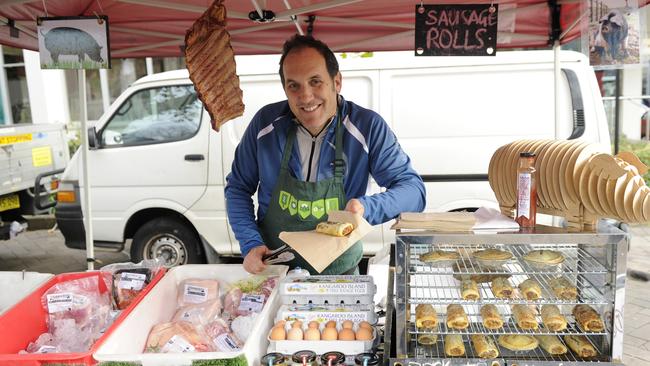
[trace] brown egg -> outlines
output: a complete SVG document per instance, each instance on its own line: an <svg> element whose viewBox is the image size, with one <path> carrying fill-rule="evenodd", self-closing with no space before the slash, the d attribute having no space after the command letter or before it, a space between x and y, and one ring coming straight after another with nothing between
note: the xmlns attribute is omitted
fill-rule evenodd
<svg viewBox="0 0 650 366"><path fill-rule="evenodd" d="M355 334L353 330L349 328L343 328L338 334L338 340L346 341L350 341L355 340Z"/></svg>
<svg viewBox="0 0 650 366"><path fill-rule="evenodd" d="M361 321L359 324L359 327L362 328L366 328L372 330L372 326L369 322L365 321Z"/></svg>
<svg viewBox="0 0 650 366"><path fill-rule="evenodd" d="M316 321L310 321L308 325L308 328L313 328L318 329L320 324Z"/></svg>
<svg viewBox="0 0 650 366"><path fill-rule="evenodd" d="M304 340L307 340L316 341L321 339L321 334L318 328L311 328L311 327L305 331L304 336Z"/></svg>
<svg viewBox="0 0 650 366"><path fill-rule="evenodd" d="M337 323L335 322L337 321L331 320L329 321L325 324L326 329L327 328L336 328Z"/></svg>
<svg viewBox="0 0 650 366"><path fill-rule="evenodd" d="M321 335L321 339L324 340L330 341L337 340L338 336L338 332L337 332L336 328L331 327L328 327L324 328Z"/></svg>
<svg viewBox="0 0 650 366"><path fill-rule="evenodd" d="M302 323L303 325L302 321L298 320L294 321L293 321L291 326L293 327L291 328L302 328Z"/></svg>
<svg viewBox="0 0 650 366"><path fill-rule="evenodd" d="M285 340L287 336L286 332L283 326L281 325L277 326L272 329L271 329L269 337L272 340Z"/></svg>
<svg viewBox="0 0 650 366"><path fill-rule="evenodd" d="M356 339L359 340L363 341L370 340L374 337L373 336L372 330L364 327L359 327L359 328L356 333Z"/></svg>
<svg viewBox="0 0 650 366"><path fill-rule="evenodd" d="M286 320L285 319L281 319L277 321L274 326L284 326L286 324Z"/></svg>
<svg viewBox="0 0 650 366"><path fill-rule="evenodd" d="M299 327L293 327L288 331L287 335L287 339L290 340L303 340L303 332L301 328Z"/></svg>
<svg viewBox="0 0 650 366"><path fill-rule="evenodd" d="M354 324L351 320L347 320L342 323L342 328L352 329Z"/></svg>

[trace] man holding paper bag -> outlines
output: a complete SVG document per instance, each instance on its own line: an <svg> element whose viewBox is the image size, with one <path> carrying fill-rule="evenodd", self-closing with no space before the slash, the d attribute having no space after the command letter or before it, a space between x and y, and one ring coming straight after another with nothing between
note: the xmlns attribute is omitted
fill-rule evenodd
<svg viewBox="0 0 650 366"><path fill-rule="evenodd" d="M373 226L397 217L403 211L420 212L425 206L425 187L420 177L411 166L410 159L401 149L395 136L380 115L343 99L340 95L342 80L334 54L325 44L309 36L296 36L285 42L280 63L280 76L287 100L265 106L253 118L236 150L231 172L228 176L225 190L228 218L244 257L244 268L250 273L260 273L265 267L262 257L286 244L277 236L284 231L294 232L314 230L319 223L327 220L328 212L343 209L361 215ZM317 271L297 253L288 265L307 269L313 274L351 274L356 270L363 253L361 242L357 242L321 271ZM370 174L380 186L388 188L384 193L365 196ZM252 197L257 192L259 204L256 221Z"/></svg>

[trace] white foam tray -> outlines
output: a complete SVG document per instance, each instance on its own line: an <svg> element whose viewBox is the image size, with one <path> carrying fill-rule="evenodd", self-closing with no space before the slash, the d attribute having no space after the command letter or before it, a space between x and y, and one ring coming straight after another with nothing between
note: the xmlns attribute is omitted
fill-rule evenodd
<svg viewBox="0 0 650 366"><path fill-rule="evenodd" d="M274 289L258 318L242 350L238 352L208 352L186 353L142 353L150 330L154 325L169 321L177 309L177 286L182 280L190 278L215 279L220 280L220 294L223 296L227 290L227 284L249 277L249 275L240 264L216 264L212 265L185 265L173 268L165 276L147 295L93 355L97 361L122 361L139 363L144 366L190 366L193 360L216 359L228 359L244 354L247 359L249 365L259 365L261 356L265 354L267 343L266 337L273 323L273 318L279 306L278 287ZM280 276L283 280L288 266L269 266L264 275Z"/></svg>
<svg viewBox="0 0 650 366"><path fill-rule="evenodd" d="M326 341L322 340L314 341L299 340L301 341L289 340L276 341L268 339L268 330L266 340L269 342L268 352L278 352L289 355L302 350L310 350L320 355L327 352L334 351L342 352L346 355L354 355L365 352L371 351L374 343L377 338L377 331L373 326L373 339L366 341L341 341L337 340L333 341ZM356 324L354 330L357 330ZM322 331L323 325L320 326ZM336 329L340 329L340 326Z"/></svg>

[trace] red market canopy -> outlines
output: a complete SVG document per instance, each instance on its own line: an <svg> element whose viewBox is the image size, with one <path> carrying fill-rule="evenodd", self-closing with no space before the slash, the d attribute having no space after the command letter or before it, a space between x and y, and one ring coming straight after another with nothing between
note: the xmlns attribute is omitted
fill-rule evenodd
<svg viewBox="0 0 650 366"><path fill-rule="evenodd" d="M232 37L232 44L236 54L269 54L280 53L283 42L297 32L306 33L311 16L314 36L324 41L336 52L410 50L414 48L414 30L415 10L421 1L405 0L225 0L228 15L228 30ZM108 15L109 19L111 57L180 56L186 31L211 3L211 0L5 0L0 3L0 29L0 44L38 51L36 17ZM560 27L554 31L563 44L578 37L588 18L588 6L585 0L558 0L555 12L550 5L556 0L492 1L499 4L498 48L546 47L551 45L553 14ZM271 10L275 16L273 20L264 23L251 20L248 13L260 14L264 10ZM485 0L454 0L450 3L464 4L475 3L491 4ZM440 0L433 0L424 3L445 3ZM17 30L19 37L11 37Z"/></svg>

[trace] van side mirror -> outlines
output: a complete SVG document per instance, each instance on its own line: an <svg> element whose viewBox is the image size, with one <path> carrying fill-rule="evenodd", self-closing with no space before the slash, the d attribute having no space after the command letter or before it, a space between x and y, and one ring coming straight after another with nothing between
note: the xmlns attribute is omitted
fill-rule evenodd
<svg viewBox="0 0 650 366"><path fill-rule="evenodd" d="M97 132L95 127L91 127L89 128L88 129L88 138L89 150L93 150L97 149L101 147L101 143L98 139Z"/></svg>

